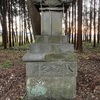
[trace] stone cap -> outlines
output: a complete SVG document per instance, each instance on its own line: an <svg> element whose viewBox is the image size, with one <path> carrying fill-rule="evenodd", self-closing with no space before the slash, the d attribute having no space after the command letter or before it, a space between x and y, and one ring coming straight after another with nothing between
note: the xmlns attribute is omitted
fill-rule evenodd
<svg viewBox="0 0 100 100"><path fill-rule="evenodd" d="M67 52L66 54L52 54L42 53L36 54L28 52L29 53L26 53L22 59L24 60L22 61L29 62L35 62L39 61L44 62L77 62L77 58L76 54L71 52Z"/></svg>

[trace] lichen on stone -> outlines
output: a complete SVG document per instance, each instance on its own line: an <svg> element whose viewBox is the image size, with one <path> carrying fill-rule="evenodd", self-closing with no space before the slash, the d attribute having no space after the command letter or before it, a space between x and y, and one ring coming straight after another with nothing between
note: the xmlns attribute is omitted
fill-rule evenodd
<svg viewBox="0 0 100 100"><path fill-rule="evenodd" d="M76 55L75 57L74 53L68 53L70 54L66 53L68 54L51 54L45 55L45 60L48 61L66 61L64 62L69 61L76 61Z"/></svg>

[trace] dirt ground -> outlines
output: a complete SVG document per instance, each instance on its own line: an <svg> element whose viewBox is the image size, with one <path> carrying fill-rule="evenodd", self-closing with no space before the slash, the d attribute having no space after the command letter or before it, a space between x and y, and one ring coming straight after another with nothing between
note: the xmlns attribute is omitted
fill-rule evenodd
<svg viewBox="0 0 100 100"><path fill-rule="evenodd" d="M25 77L26 79L25 70L25 63L21 60L23 55L27 52L26 51L20 50L0 50L0 100L20 100L24 97L25 93ZM85 51L82 53L77 53L78 57L78 69L77 86L77 94L75 100L100 100L100 49L96 50L91 50Z"/></svg>

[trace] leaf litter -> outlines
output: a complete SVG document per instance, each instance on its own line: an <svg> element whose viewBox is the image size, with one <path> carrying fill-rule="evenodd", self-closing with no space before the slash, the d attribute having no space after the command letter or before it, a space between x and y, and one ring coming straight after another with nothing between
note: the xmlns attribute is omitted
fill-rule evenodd
<svg viewBox="0 0 100 100"><path fill-rule="evenodd" d="M22 57L26 52L27 51L20 50L20 51L0 50L0 65L1 65L7 61L7 60L12 62L14 63L9 65L11 66L5 68L4 69L2 65L0 68L0 100L20 100L24 97L25 93L26 73L25 75L25 63L22 62ZM100 52L90 51L92 52L88 51L90 52L86 52L79 54L81 53L77 53L78 57L78 68L77 85L77 93L75 99L76 100L100 100Z"/></svg>

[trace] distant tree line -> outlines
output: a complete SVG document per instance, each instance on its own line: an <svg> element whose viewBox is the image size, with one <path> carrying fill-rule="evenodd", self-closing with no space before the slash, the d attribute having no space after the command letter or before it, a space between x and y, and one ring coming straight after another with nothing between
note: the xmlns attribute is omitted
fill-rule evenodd
<svg viewBox="0 0 100 100"><path fill-rule="evenodd" d="M66 22L67 24L65 28L67 29L65 29L66 33L70 34L68 35L69 37L69 43L73 43L76 50L82 51L82 43L83 41L92 43L94 48L95 47L100 43L100 0L74 0L74 1L69 8L66 13L66 20L67 20Z"/></svg>
<svg viewBox="0 0 100 100"><path fill-rule="evenodd" d="M27 0L0 0L0 21L2 28L2 44L4 47L5 50L7 47L11 47L15 46L15 42L19 44L19 46L33 41L33 37L36 35L40 35L40 14L34 5L31 4L32 0L28 0L28 2L25 1ZM73 0L69 7L65 13L65 34L68 34L69 39L69 43L73 43L76 50L82 51L82 43L83 41L88 42L93 44L93 47L96 47L100 42L100 0ZM32 32L32 28L35 35L33 36ZM27 7L27 2L28 4L28 10Z"/></svg>
<svg viewBox="0 0 100 100"><path fill-rule="evenodd" d="M16 43L20 44L19 45L19 46L33 41L32 33L31 28L30 18L29 15L27 7L26 0L0 0L0 21L2 28L2 44L4 47L5 50L8 47L13 47L15 44Z"/></svg>

